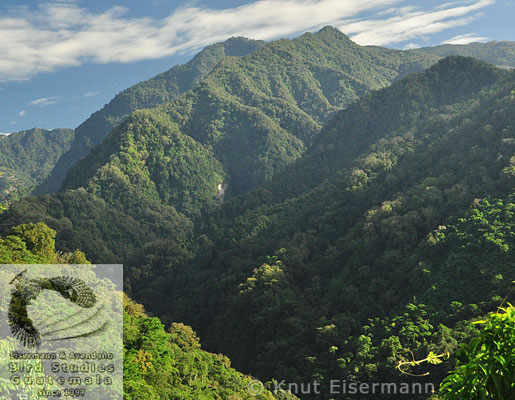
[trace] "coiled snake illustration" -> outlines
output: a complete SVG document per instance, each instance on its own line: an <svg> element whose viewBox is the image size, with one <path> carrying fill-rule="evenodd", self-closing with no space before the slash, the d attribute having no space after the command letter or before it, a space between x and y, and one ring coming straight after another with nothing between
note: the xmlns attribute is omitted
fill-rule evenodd
<svg viewBox="0 0 515 400"><path fill-rule="evenodd" d="M26 270L14 276L10 284L15 284L10 303L8 313L8 320L13 336L17 339L25 346L30 348L39 347L41 344L41 335L34 325L32 320L28 315L27 306L37 298L41 291L45 289L55 291L78 306L84 308L92 308L96 303L96 297L93 292L82 280L70 277L62 276L51 278L42 278L28 279L24 277Z"/></svg>

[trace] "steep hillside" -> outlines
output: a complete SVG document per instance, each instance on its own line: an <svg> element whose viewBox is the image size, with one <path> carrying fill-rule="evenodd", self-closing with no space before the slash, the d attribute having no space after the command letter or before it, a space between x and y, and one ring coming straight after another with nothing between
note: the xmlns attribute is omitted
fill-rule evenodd
<svg viewBox="0 0 515 400"><path fill-rule="evenodd" d="M49 174L63 153L69 150L74 137L74 131L70 129L55 129L51 131L36 128L29 130L17 132L8 135L0 135L0 201L7 199L14 199L27 194Z"/></svg>
<svg viewBox="0 0 515 400"><path fill-rule="evenodd" d="M300 195L295 187L271 186L225 202L221 210L200 221L196 257L183 265L168 263L169 279L161 271L166 262L166 246L136 256L137 266L131 272L134 296L168 321L167 310L174 309L173 316L193 325L206 340L207 349L226 352L238 368L250 370L260 378L299 381L338 379L341 375L362 382L402 382L394 366L401 359L410 357L409 350L422 359L430 352L454 352L458 344L477 332L465 322L494 309L511 290L515 242L513 233L515 140L514 136L515 74L472 59L449 57L424 73L409 77L363 99L337 115L318 137L310 151L298 163L298 178L288 171L290 179L305 180L310 183ZM420 381L437 384L453 363L427 367L431 374ZM159 285L151 273L159 269ZM151 254L165 255L154 262ZM313 175L312 168L319 168L324 172ZM146 289L154 281L152 293ZM140 270L150 274L143 279Z"/></svg>
<svg viewBox="0 0 515 400"><path fill-rule="evenodd" d="M500 67L506 67L515 68L515 42L511 41L492 41L494 42L482 43L472 43L465 45L456 45L446 44L437 46L421 48L416 50L426 54L430 54L444 57L454 55L472 57Z"/></svg>
<svg viewBox="0 0 515 400"><path fill-rule="evenodd" d="M124 399L129 400L145 399L156 400L165 398L191 400L203 399L280 400L298 400L296 396L283 390L273 394L267 390L257 381L234 370L229 359L221 354L212 354L202 350L198 337L190 327L180 323L173 323L167 331L157 317L152 318L145 315L143 307L125 297L124 311Z"/></svg>
<svg viewBox="0 0 515 400"><path fill-rule="evenodd" d="M371 146L379 146L376 141L384 139L386 132L390 135L396 132L407 132L421 121L430 117L438 110L444 108L441 114L452 116L453 109L451 105L467 101L472 101L483 88L491 85L504 74L501 70L479 61L460 57L448 57L438 63L438 68L431 68L421 75L413 75L394 84L387 90L377 92L365 97L334 117L325 127L307 154L273 182L271 190L278 199L283 199L303 193L318 185L325 179L337 173L346 167L351 167L357 158ZM380 166L383 162L384 154L373 154ZM373 111L374 118L369 117Z"/></svg>
<svg viewBox="0 0 515 400"><path fill-rule="evenodd" d="M139 109L156 107L171 100L180 94L191 89L210 72L224 57L233 56L243 56L249 54L263 46L265 42L238 37L229 39L223 42L212 45L205 48L186 64L172 67L171 69L148 80L137 84L121 92L100 110L96 112L76 129L76 137L70 150L64 154L55 167L48 179L35 190L33 194L43 194L56 192L60 187L68 170L73 164L86 155L96 145L131 112Z"/></svg>
<svg viewBox="0 0 515 400"><path fill-rule="evenodd" d="M123 336L124 340L123 368L124 378L124 399L128 400L174 398L197 400L225 399L294 400L298 398L284 391L278 391L274 394L264 388L262 384L249 376L245 376L231 368L229 359L221 354L212 354L202 350L197 336L191 328L181 323L174 323L166 330L158 318L153 318L146 315L142 306L124 296ZM19 264L47 264L58 263L81 264L88 263L83 253L77 250L72 253L63 254L55 251L55 231L41 223L14 226L5 237L0 237L0 262ZM5 399L13 397L13 386L9 379L0 377L0 396ZM3 296L7 296L10 289L8 283L12 276L1 269L0 278L2 285L0 291ZM0 356L5 357L12 345L11 338L6 338L1 335L0 340ZM28 395L38 397L36 389L29 386L25 389ZM5 314L7 310L0 310Z"/></svg>
<svg viewBox="0 0 515 400"><path fill-rule="evenodd" d="M157 110L141 110L134 113L115 129L94 152L87 156L71 169L70 175L75 180L80 181L92 171L96 171L84 187L92 194L107 201L111 205L124 205L126 209L137 206L141 201L175 206L178 210L191 215L196 213L207 203L220 201L218 187L225 179L225 173L221 164L213 155L212 151L189 136L182 134L176 124L172 122L168 114ZM62 185L65 189L80 186L71 184L71 177Z"/></svg>
<svg viewBox="0 0 515 400"><path fill-rule="evenodd" d="M172 207L164 207L151 202L141 201L124 213L121 206L113 206L81 189L78 190L62 192L52 195L24 198L10 205L9 209L0 214L0 232L5 233L13 226L27 222L43 222L57 231L57 240L60 251L72 251L78 248L82 249L94 263L119 263L123 260L129 260L134 257L134 252L143 247L150 248L158 243L166 242L170 248L166 251L169 256L175 255L177 261L181 262L191 257L189 249L193 234L193 224L191 220L178 212Z"/></svg>
<svg viewBox="0 0 515 400"><path fill-rule="evenodd" d="M89 192L98 193L97 187L110 188L119 193L139 193L148 197L157 195L164 204L172 205L182 211L189 210L188 200L168 193L187 190L186 198L193 193L198 205L203 195L207 202L216 197L219 184L225 185L230 196L258 186L298 158L313 141L316 135L330 115L370 90L386 86L399 77L432 64L435 58L414 53L378 48L362 47L354 43L338 30L328 27L315 34L305 34L295 40L281 40L270 43L254 53L240 58L226 57L197 87L158 109L133 114L99 146L70 170L62 189L86 188ZM164 136L169 143L179 141L192 143L184 148L158 144L159 150L151 150L147 142L159 143ZM189 169L187 174L182 174L192 159L201 160L213 173L206 176L204 167ZM140 138L131 148L132 137ZM198 155L190 154L193 148L199 149ZM130 160L121 162L131 170L119 165L118 160ZM109 199L112 194L104 193L102 198Z"/></svg>

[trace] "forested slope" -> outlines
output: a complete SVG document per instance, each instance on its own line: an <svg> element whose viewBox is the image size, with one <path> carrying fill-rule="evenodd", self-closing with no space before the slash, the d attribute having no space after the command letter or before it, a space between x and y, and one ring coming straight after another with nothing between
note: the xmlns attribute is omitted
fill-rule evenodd
<svg viewBox="0 0 515 400"><path fill-rule="evenodd" d="M283 182L304 177L308 183L299 194L297 186L272 185L225 203L221 209L199 223L196 258L182 265L166 262L166 246L142 253L132 274L133 294L166 320L167 310L174 308L173 316L192 324L206 340L207 349L227 351L237 367L252 371L260 377L304 381L337 379L342 376L362 381L398 382L403 380L394 367L399 360L410 357L409 350L422 359L430 352L455 352L458 344L477 332L466 322L496 308L511 289L514 254L514 133L515 75L472 59L449 57L424 73L409 77L359 101L332 119L295 170ZM429 367L431 374L423 379L437 384L453 362ZM159 268L160 290L152 273ZM167 264L168 280L160 266ZM155 263L152 254L162 254ZM311 173L316 166L322 173Z"/></svg>
<svg viewBox="0 0 515 400"><path fill-rule="evenodd" d="M229 359L221 354L212 354L202 350L198 337L190 327L180 323L174 323L166 330L158 318L146 316L142 306L125 297L124 304L124 399L129 400L150 399L148 400L173 399L195 400L202 399L209 400L213 399L270 400L295 400L297 397L283 390L273 393L267 390L257 381L234 370Z"/></svg>
<svg viewBox="0 0 515 400"><path fill-rule="evenodd" d="M62 250L83 249L94 262L124 262L126 266L126 290L167 325L180 320L198 330L207 350L229 354L235 366L265 380L273 378L293 382L310 382L344 378L361 382L402 382L395 363L411 355L423 359L430 351L455 354L458 345L478 332L469 322L495 309L510 292L514 266L515 158L515 73L467 57L447 57L423 72L400 79L403 74L433 62L417 53L358 46L335 29L327 28L318 33L270 43L244 58L225 58L198 86L159 108L132 112L104 141L70 171L63 187L72 189L52 195L25 198L0 214L0 232L27 221L42 221L56 229ZM426 367L431 374L420 379L436 385L453 365L454 357L444 364ZM229 197L220 202L217 185L229 184ZM427 369L415 368L413 373L424 373Z"/></svg>
<svg viewBox="0 0 515 400"><path fill-rule="evenodd" d="M201 399L232 399L295 400L295 396L285 392L279 392L274 395L266 389L256 395L252 395L252 383L258 389L262 388L252 377L243 375L230 367L230 359L220 354L212 354L202 350L197 336L191 328L181 323L174 323L166 330L158 318L146 316L142 306L124 296L123 334L124 338L124 399L129 400L175 398L196 400ZM56 232L42 223L20 225L12 228L5 237L0 237L0 264L55 264L59 263L80 264L88 263L83 253L77 250L72 253L55 252L55 238ZM10 381L0 376L0 397L11 398ZM5 355L10 345L8 338L0 337L0 354ZM4 276L5 271L0 271L2 281L7 291L7 282L12 276ZM26 393L35 396L35 391L28 387Z"/></svg>
<svg viewBox="0 0 515 400"><path fill-rule="evenodd" d="M13 133L7 135L0 135L0 200L18 198L29 193L33 188L47 177L63 153L69 150L74 137L74 131L70 129L55 129L51 131L36 128Z"/></svg>
<svg viewBox="0 0 515 400"><path fill-rule="evenodd" d="M107 137L105 141L71 169L63 185L63 190L83 187L109 201L113 193L138 193L144 197L150 197L189 213L200 208L202 200L210 202L217 197L219 184L227 186L228 195L237 194L258 186L299 157L312 143L319 130L331 114L344 107L367 91L386 86L399 77L432 64L435 58L413 53L381 48L368 48L357 45L336 29L328 27L315 34L305 34L295 40L281 40L270 43L244 58L227 57L195 88L158 109L134 113Z"/></svg>
<svg viewBox="0 0 515 400"><path fill-rule="evenodd" d="M76 137L70 150L63 155L48 178L33 193L38 194L55 193L60 187L69 168L76 162L86 155L96 145L131 112L139 109L156 107L171 100L180 94L191 89L210 72L226 56L241 56L249 54L263 46L265 42L238 37L229 39L223 42L214 44L205 48L186 64L174 66L169 70L150 79L139 83L121 92L100 110L96 112L76 129Z"/></svg>

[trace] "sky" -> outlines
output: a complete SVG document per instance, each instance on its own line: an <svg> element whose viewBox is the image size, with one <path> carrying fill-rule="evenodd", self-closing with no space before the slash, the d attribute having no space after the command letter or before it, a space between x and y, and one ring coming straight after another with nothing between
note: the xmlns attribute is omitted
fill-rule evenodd
<svg viewBox="0 0 515 400"><path fill-rule="evenodd" d="M449 43L460 44L498 40L515 40L513 21L515 13L515 0L404 1L400 0L220 0L212 1L132 0L0 0L0 132L6 133L37 127L47 129L76 127L125 88L187 61L205 46L235 36L271 41L280 38L293 38L305 32L315 32L327 25L335 26L360 45L378 45L393 48L405 49Z"/></svg>

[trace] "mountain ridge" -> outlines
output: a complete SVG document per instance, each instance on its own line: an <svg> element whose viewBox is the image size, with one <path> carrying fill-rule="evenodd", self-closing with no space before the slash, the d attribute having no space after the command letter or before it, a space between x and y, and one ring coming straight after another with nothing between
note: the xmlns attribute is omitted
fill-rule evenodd
<svg viewBox="0 0 515 400"><path fill-rule="evenodd" d="M426 54L432 54L445 57L451 55L456 55L476 58L494 65L501 67L506 67L515 68L515 42L511 41L491 41L484 43L476 42L465 45L451 44L445 44L429 47L423 47L418 49L414 49L415 52L422 52Z"/></svg>
<svg viewBox="0 0 515 400"><path fill-rule="evenodd" d="M229 195L243 192L268 180L277 172L300 156L311 143L323 124L333 113L347 105L368 90L384 87L403 74L431 65L436 58L398 50L370 49L357 45L335 28L327 28L315 34L306 34L292 40L283 39L269 43L247 56L224 58L196 87L154 111L146 111L147 115L155 114L157 119L169 117L169 123L160 130L148 119L141 127L150 134L162 137L164 131L176 131L181 135L192 138L223 166L226 182L210 180L200 190L210 193L207 197L214 198L218 184L227 184ZM120 154L121 148L113 148L114 153L107 157L104 149L96 148L69 171L62 188L71 189L89 186L88 180L108 179L103 185L121 187L108 176L95 170L105 161L104 167L110 169L108 157L128 157ZM137 150L139 143L133 143L134 154L141 154L137 162L141 167L141 173L151 178L160 174L148 175L145 155L149 149ZM140 178L127 171L124 181L134 183ZM140 125L135 114L129 118L134 126ZM185 204L171 202L180 210L184 210ZM158 181L146 181L145 185L159 185ZM164 164L160 168L165 170L169 168Z"/></svg>
<svg viewBox="0 0 515 400"><path fill-rule="evenodd" d="M266 42L238 37L234 37L222 42L208 46L196 55L186 64L174 66L167 71L145 81L136 84L118 94L100 110L94 113L76 129L77 135L72 147L59 161L49 177L32 194L45 194L56 192L60 187L70 167L84 156L96 145L131 112L138 109L156 107L170 100L179 94L192 88L200 80L207 75L218 62L227 55L233 55L238 56L247 54L263 46Z"/></svg>
<svg viewBox="0 0 515 400"><path fill-rule="evenodd" d="M179 93L191 88L203 78L207 76L216 64L227 54L229 58L234 55L239 56L250 53L264 46L266 42L254 41L243 38L232 38L224 42L209 46L192 59L189 63L182 66L177 66L149 80L139 83L117 95L112 101L101 110L95 113L78 128L78 135L72 149L63 156L56 166L51 176L35 190L33 194L41 194L54 192L58 190L64 180L69 168L82 157L86 156L90 149L100 142L105 135L120 122L123 117L129 112L139 108L153 107L164 103ZM476 43L468 45L444 45L404 51L414 57L423 54L435 57L433 61L444 56L453 54L464 55L472 55L495 64L503 64L515 66L515 53L513 42L491 42L486 44ZM298 39L319 35L320 37L335 38L347 41L349 48L357 49L355 44L343 33L331 26L327 26L316 33L308 33L301 35ZM333 87L333 94L328 93L330 101L332 96L342 96L348 89L340 86L333 80L329 79L326 84ZM404 71L400 70L400 76L421 70L415 66L408 63ZM377 46L363 46L363 48L378 49L384 53L388 51L392 53L401 51L382 48ZM333 72L326 69L322 74L330 78ZM173 70L178 74L171 79L166 78ZM398 77L389 77L390 81L398 79ZM143 90L142 94L137 94L139 89ZM336 104L335 112L341 104ZM324 106L331 108L331 103Z"/></svg>

